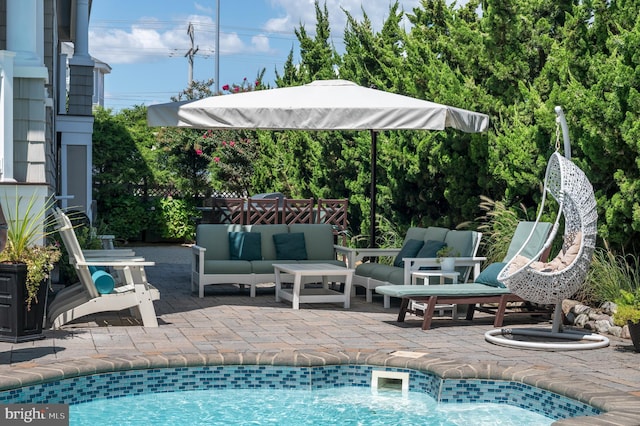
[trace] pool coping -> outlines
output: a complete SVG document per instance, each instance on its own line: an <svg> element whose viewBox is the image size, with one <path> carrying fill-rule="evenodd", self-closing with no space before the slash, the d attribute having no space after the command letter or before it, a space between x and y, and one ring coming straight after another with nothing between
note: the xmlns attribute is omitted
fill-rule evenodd
<svg viewBox="0 0 640 426"><path fill-rule="evenodd" d="M4 391L48 382L101 373L157 368L192 367L226 365L262 365L306 367L353 364L405 368L432 373L441 379L482 379L519 382L552 392L588 404L605 412L597 416L577 417L556 421L554 425L572 426L585 425L640 425L640 395L609 388L604 384L598 384L570 375L550 372L546 367L537 365L523 366L503 365L493 362L467 364L455 360L432 356L427 353L402 351L388 352L357 350L331 352L297 351L240 352L225 352L173 355L158 354L138 356L96 356L46 364L22 363L12 366L10 370L0 372L0 391Z"/></svg>

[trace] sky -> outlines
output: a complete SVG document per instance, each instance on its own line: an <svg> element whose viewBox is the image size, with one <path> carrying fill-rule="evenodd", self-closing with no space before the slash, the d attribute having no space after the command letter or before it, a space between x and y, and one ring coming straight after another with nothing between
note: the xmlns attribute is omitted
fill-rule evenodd
<svg viewBox="0 0 640 426"><path fill-rule="evenodd" d="M89 52L96 59L111 66L111 73L105 76L105 107L117 111L137 105L150 105L169 101L188 86L189 74L189 60L187 55L192 45L188 30L191 23L193 30L193 47L198 49L193 57L193 79L199 81L213 79L216 73L215 52L217 0L92 0L89 30ZM219 86L243 83L244 78L253 82L261 69L265 69L265 82L273 84L276 69L280 74L292 47L297 64L299 50L294 30L303 24L309 34L314 34L316 18L314 0L220 0ZM375 30L379 30L388 16L391 0L326 0L333 44L340 51L344 46L342 35L346 24L345 9L359 21L362 17L362 5ZM402 9L408 12L419 5L420 0L399 0Z"/></svg>

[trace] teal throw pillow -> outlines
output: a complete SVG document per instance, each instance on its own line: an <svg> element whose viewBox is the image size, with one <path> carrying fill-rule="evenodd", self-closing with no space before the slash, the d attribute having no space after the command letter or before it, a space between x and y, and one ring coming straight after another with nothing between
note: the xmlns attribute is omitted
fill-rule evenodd
<svg viewBox="0 0 640 426"><path fill-rule="evenodd" d="M484 269L475 280L476 284L477 283L483 284L495 287L499 287L504 288L505 286L502 282L498 281L497 277L500 272L504 267L507 264L502 262L497 262L491 264Z"/></svg>
<svg viewBox="0 0 640 426"><path fill-rule="evenodd" d="M408 239L404 244L400 251L394 260L393 266L397 267L404 268L404 258L415 258L420 250L424 246L424 241L412 239Z"/></svg>
<svg viewBox="0 0 640 426"><path fill-rule="evenodd" d="M422 258L437 258L437 252L441 249L447 246L447 244L441 241L427 240L415 257Z"/></svg>
<svg viewBox="0 0 640 426"><path fill-rule="evenodd" d="M92 279L97 290L101 294L108 294L112 292L114 288L115 284L115 280L108 272L101 270L97 270L92 273Z"/></svg>
<svg viewBox="0 0 640 426"><path fill-rule="evenodd" d="M416 256L418 258L437 258L437 252L442 248L447 246L447 244L441 241L427 240ZM423 266L418 269L423 270L434 270L441 269L438 267L431 267Z"/></svg>
<svg viewBox="0 0 640 426"><path fill-rule="evenodd" d="M231 260L244 260L249 261L262 259L261 250L261 234L256 232L229 232L229 248Z"/></svg>
<svg viewBox="0 0 640 426"><path fill-rule="evenodd" d="M307 256L304 233L282 233L273 235L276 253L276 260L306 260Z"/></svg>

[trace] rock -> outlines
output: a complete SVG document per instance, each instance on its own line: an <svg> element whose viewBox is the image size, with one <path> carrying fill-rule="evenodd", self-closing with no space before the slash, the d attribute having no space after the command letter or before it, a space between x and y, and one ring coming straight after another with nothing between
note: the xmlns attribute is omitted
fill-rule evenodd
<svg viewBox="0 0 640 426"><path fill-rule="evenodd" d="M588 306L581 304L576 304L572 309L573 312L578 315L584 314L588 314L592 309Z"/></svg>
<svg viewBox="0 0 640 426"><path fill-rule="evenodd" d="M569 312L564 315L564 324L569 325L575 325L575 321L577 316L572 312Z"/></svg>
<svg viewBox="0 0 640 426"><path fill-rule="evenodd" d="M567 315L571 312L572 312L574 306L575 306L581 303L580 302L575 300L567 299L566 299L562 301L562 310L565 315Z"/></svg>
<svg viewBox="0 0 640 426"><path fill-rule="evenodd" d="M608 333L616 337L621 337L622 333L622 327L617 326L613 326L609 328Z"/></svg>
<svg viewBox="0 0 640 426"><path fill-rule="evenodd" d="M588 315L584 314L580 314L579 316L578 314L574 322L574 325L580 327L585 327L585 325L589 320L589 319Z"/></svg>
<svg viewBox="0 0 640 426"><path fill-rule="evenodd" d="M608 333L611 327L612 327L612 323L607 319L603 320L596 320L595 323L595 331L601 334L603 334Z"/></svg>
<svg viewBox="0 0 640 426"><path fill-rule="evenodd" d="M624 325L622 328L621 336L620 337L627 339L631 339L628 327L628 325Z"/></svg>
<svg viewBox="0 0 640 426"><path fill-rule="evenodd" d="M604 302L600 307L600 308L604 314L610 315L614 315L617 311L617 305L613 302Z"/></svg>
<svg viewBox="0 0 640 426"><path fill-rule="evenodd" d="M595 311L594 311L589 314L589 318L592 320L599 321L608 321L612 326L613 324L613 320L611 316Z"/></svg>

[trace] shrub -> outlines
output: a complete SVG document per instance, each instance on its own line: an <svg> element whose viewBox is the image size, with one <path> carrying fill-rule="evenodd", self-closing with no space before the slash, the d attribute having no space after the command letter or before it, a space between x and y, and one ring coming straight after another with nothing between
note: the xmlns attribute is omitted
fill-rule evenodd
<svg viewBox="0 0 640 426"><path fill-rule="evenodd" d="M155 209L151 222L155 225L157 231L162 238L169 239L174 239L191 242L195 240L195 219L201 215L192 202L181 199L168 198L159 199L154 203Z"/></svg>

